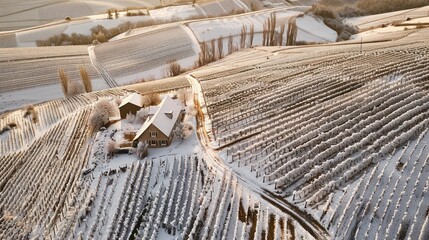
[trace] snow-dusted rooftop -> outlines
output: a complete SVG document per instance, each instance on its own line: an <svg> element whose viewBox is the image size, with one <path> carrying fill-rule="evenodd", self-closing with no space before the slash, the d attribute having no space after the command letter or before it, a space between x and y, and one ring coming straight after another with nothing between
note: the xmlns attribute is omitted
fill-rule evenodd
<svg viewBox="0 0 429 240"><path fill-rule="evenodd" d="M158 109L153 117L149 118L146 121L137 133L134 140L137 140L146 130L152 124L168 137L171 133L180 114L182 107L176 101L172 99L167 95L162 101L158 107ZM171 113L172 117L168 117Z"/></svg>
<svg viewBox="0 0 429 240"><path fill-rule="evenodd" d="M148 115L155 115L157 111L158 111L160 107L158 106L149 106L148 109L149 107L148 111Z"/></svg>
<svg viewBox="0 0 429 240"><path fill-rule="evenodd" d="M119 109L128 103L130 103L139 107L142 107L142 96L140 94L136 93L133 93L124 98L119 106Z"/></svg>

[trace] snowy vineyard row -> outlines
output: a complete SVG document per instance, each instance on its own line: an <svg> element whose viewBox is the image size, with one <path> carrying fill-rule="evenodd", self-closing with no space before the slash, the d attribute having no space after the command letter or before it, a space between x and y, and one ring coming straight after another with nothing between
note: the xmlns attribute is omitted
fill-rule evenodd
<svg viewBox="0 0 429 240"><path fill-rule="evenodd" d="M429 235L429 221L426 213L429 206L428 199L429 178L428 157L429 152L426 141L428 137L426 129L420 135L416 141L409 142L406 147L387 157L386 161L379 162L371 171L366 171L364 175L354 186L350 186L340 198L336 211L329 212L323 217L328 223L328 227L337 228L335 236L341 238L345 237L354 238L364 235L366 239L390 239L398 236L404 239L427 239ZM343 216L356 215L356 218L347 219ZM401 174L396 173L401 170Z"/></svg>
<svg viewBox="0 0 429 240"><path fill-rule="evenodd" d="M50 233L60 239L90 238L99 239L209 239L258 239L262 238L275 239L284 239L306 237L312 238L299 224L271 205L263 201L241 186L235 177L227 173L219 173L207 167L202 159L196 155L188 156L173 155L173 156L148 159L133 162L124 172L120 171L112 176L98 175L94 173L80 184L82 188L81 193L72 200L74 204L68 206L67 212L73 212L58 223L55 232Z"/></svg>
<svg viewBox="0 0 429 240"><path fill-rule="evenodd" d="M332 47L327 52L319 51L320 56L312 58L306 54L278 55L252 65L240 64L231 67L207 69L193 74L201 83L212 129L213 144L223 150L227 159L233 167L253 171L253 176L319 220L336 238L382 239L399 237L409 239L426 239L428 232L427 204L429 197L426 193L428 187L427 151L425 147L429 122L428 88L429 84L428 50L427 43L416 42L408 46L393 46L386 50L384 44L379 44L363 54ZM410 152L415 143L420 146L418 150ZM403 149L407 154L402 157L397 156Z"/></svg>
<svg viewBox="0 0 429 240"><path fill-rule="evenodd" d="M0 83L0 92L5 92L58 83L59 79L58 74L59 69L63 69L72 80L80 80L79 67L84 66L89 75L92 79L100 78L100 76L95 68L91 64L86 47L61 47L56 50L49 47L46 49L46 53L36 48L26 48L24 49L16 48L5 50L0 50L0 55L10 56L7 58L0 57L0 79L3 79Z"/></svg>
<svg viewBox="0 0 429 240"><path fill-rule="evenodd" d="M10 128L10 131L2 132L6 136L0 139L0 156L11 153L24 147L31 143L34 138L39 134L41 134L63 118L76 111L81 107L88 105L100 98L105 97L111 98L125 95L128 92L124 90L106 90L108 91L90 93L69 98L51 101L34 106L38 116L36 121L32 120L31 116L25 117L26 108L6 114L0 119L0 130L12 124L17 125Z"/></svg>
<svg viewBox="0 0 429 240"><path fill-rule="evenodd" d="M113 78L127 76L157 68L165 65L172 61L179 60L198 55L194 50L194 44L184 29L180 25L175 26L140 35L132 36L123 40L119 40L96 46L94 50L98 61L107 71ZM141 44L143 40L145 43Z"/></svg>
<svg viewBox="0 0 429 240"><path fill-rule="evenodd" d="M125 89L130 90L136 91L142 94L161 93L170 92L178 89L185 88L189 88L190 84L186 77L182 75L183 76L177 76L175 77L162 79L154 81L149 81L142 83L135 84L124 87Z"/></svg>
<svg viewBox="0 0 429 240"><path fill-rule="evenodd" d="M70 78L76 80L80 80L79 67L84 66L91 78L100 78L98 73L94 67L92 66L88 56L75 56L69 57L67 56L59 58L11 62L0 62L0 79L2 79L0 86L2 92L5 91L11 91L28 88L44 85L53 84L58 82L58 69L64 69Z"/></svg>
<svg viewBox="0 0 429 240"><path fill-rule="evenodd" d="M89 149L86 142L93 130L86 124L91 108L86 108L71 114L54 125L41 137L34 140L27 148L1 156L0 160L2 167L1 171L2 179L0 185L0 208L3 217L0 223L0 239L26 239L34 234L39 234L39 232L50 231L58 220L63 218L67 213L62 211L67 204L67 196L76 194L75 184L86 161Z"/></svg>
<svg viewBox="0 0 429 240"><path fill-rule="evenodd" d="M52 57L59 57L73 55L82 55L88 53L87 46L57 46L53 47L33 48L0 48L0 62L6 62L10 61L10 62L18 60L28 60L41 58Z"/></svg>

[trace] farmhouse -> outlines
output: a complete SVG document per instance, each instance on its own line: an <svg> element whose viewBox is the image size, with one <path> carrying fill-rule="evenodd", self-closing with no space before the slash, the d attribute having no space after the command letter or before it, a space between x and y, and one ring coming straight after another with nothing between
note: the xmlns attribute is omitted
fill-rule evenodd
<svg viewBox="0 0 429 240"><path fill-rule="evenodd" d="M122 100L121 105L120 103L119 108L121 119L125 119L128 113L129 114L134 114L142 108L142 97L140 94L136 93L132 93Z"/></svg>
<svg viewBox="0 0 429 240"><path fill-rule="evenodd" d="M148 147L165 147L170 145L172 141L173 137L173 129L175 128L176 124L180 122L182 114L182 108L179 103L167 96L162 101L160 105L156 107L152 107L149 111L149 115L146 121L141 128L137 133L134 139L135 142L140 141L144 141L148 143Z"/></svg>

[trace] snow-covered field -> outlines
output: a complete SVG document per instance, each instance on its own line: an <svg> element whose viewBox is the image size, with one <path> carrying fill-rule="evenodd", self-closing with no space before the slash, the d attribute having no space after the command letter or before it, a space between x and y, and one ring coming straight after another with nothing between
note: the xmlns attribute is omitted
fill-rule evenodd
<svg viewBox="0 0 429 240"><path fill-rule="evenodd" d="M91 0L77 1L63 1L41 0L36 1L12 0L5 0L0 3L0 31L10 30L36 26L58 20L62 20L67 16L74 18L104 13L109 9L116 9L120 10L129 7L153 7L160 6L161 2L157 0L147 0L143 1L133 0L124 0L118 1L114 0L98 1Z"/></svg>
<svg viewBox="0 0 429 240"><path fill-rule="evenodd" d="M216 41L214 47L220 46L218 39L223 37L223 56L229 54L228 37L232 36L233 49L240 49L241 34L242 28L246 26L247 32L244 47L259 46L263 44L263 24L270 19L274 11L277 23L275 31L279 33L282 26L284 27L282 45L286 45L287 38L288 20L301 14L301 10L296 12L294 7L281 10L265 11L237 16L203 20L182 24L168 24L164 26L157 26L133 30L113 41L95 47L95 53L97 60L120 85L129 83L141 79L153 78L157 79L165 77L170 62L175 60L181 65L182 69L193 69L201 51L200 44ZM318 19L306 15L297 19L297 32L296 41L315 42L336 42L337 34ZM253 25L255 34L252 39L250 30ZM144 44L141 43L144 38Z"/></svg>
<svg viewBox="0 0 429 240"><path fill-rule="evenodd" d="M42 49L38 48L22 48L0 49L0 112L17 108L27 104L31 104L63 97L63 94L59 82L59 77L58 73L60 69L64 70L71 80L80 80L79 67L84 67L92 80L93 89L98 90L105 89L109 87L91 63L88 54L87 47L83 46L75 46L73 47L47 47Z"/></svg>
<svg viewBox="0 0 429 240"><path fill-rule="evenodd" d="M364 54L360 54L360 45L292 47L264 52L262 48L228 56L221 62L191 73L200 82L205 99L205 107L212 147L218 150L225 162L241 176L251 176L260 186L275 192L318 220L331 234L334 239L391 239L400 237L407 239L427 239L427 205L429 197L426 193L428 186L427 155L425 146L429 135L427 82L429 59L425 53L428 49L428 30L422 29L398 40L380 43L363 44ZM251 56L252 62L246 62L246 56Z"/></svg>
<svg viewBox="0 0 429 240"><path fill-rule="evenodd" d="M423 17L419 18L416 18L409 21L404 22L407 24L429 24L429 17Z"/></svg>
<svg viewBox="0 0 429 240"><path fill-rule="evenodd" d="M296 7L262 11L234 16L168 24L130 31L107 43L89 47L83 46L0 49L0 190L0 239L429 239L429 146L429 56L429 30L405 26L390 26L356 34L353 41L325 44L336 40L337 34L316 17L301 14L306 8ZM124 145L125 133L139 130L143 123L130 117L103 128L93 127L95 112L110 112L105 101L113 106L116 115L119 99L136 92L154 100L153 94L167 94L181 102L186 99L184 122L193 130L186 136L175 134L171 146L148 150L148 156L142 159L137 156L138 149L122 148L120 152L111 155L111 148ZM58 70L62 67L72 79L79 79L79 66L86 66L95 90L139 81L165 77L173 59L189 72L175 77L87 93L64 99L59 83ZM163 19L174 11L174 18L188 17L198 12L226 11L232 6L249 6L247 1L217 1L190 6L186 5L151 10L154 18ZM197 69L192 69L206 43L224 55L221 59ZM83 31L100 18L94 16L70 27L64 31ZM273 20L272 12L276 12L274 36L263 30L263 25ZM396 14L365 19L365 24L394 19ZM283 46L291 42L324 43L310 46ZM28 32L17 37L31 41L35 33ZM230 44L239 51L229 55ZM422 14L424 8L406 13ZM252 25L255 31L254 37L249 34ZM274 0L266 5L283 4ZM57 26L51 32L65 30ZM19 108L31 102L33 107ZM418 24L417 19L405 22ZM8 42L14 37L4 37Z"/></svg>
<svg viewBox="0 0 429 240"><path fill-rule="evenodd" d="M24 117L26 110L24 108L2 114L0 118L0 130L13 122L17 126L6 132L8 137L3 137L0 143L0 156L7 155L24 148L32 143L36 138L40 138L49 129L55 124L63 120L71 114L88 105L95 101L100 97L119 97L128 93L128 90L122 89L124 90L108 90L101 92L88 93L77 97L64 98L51 101L44 100L44 103L36 104L40 99L33 100L30 93L30 100L34 101L35 110L38 114L38 119L35 123L28 117ZM11 102L8 103L12 105L17 103ZM48 95L48 91L43 93ZM24 96L22 100L27 100Z"/></svg>
<svg viewBox="0 0 429 240"><path fill-rule="evenodd" d="M245 15L232 18L227 18L203 21L188 24L188 25L194 33L199 42L208 42L213 39L216 39L220 37L226 38L230 35L234 37L234 42L238 43L243 26L245 26L249 34L250 26L253 26L255 34L254 39L254 46L260 46L263 42L262 37L264 29L264 25L270 17L272 12L276 12L276 31L279 32L282 25L285 25L285 35L288 30L288 23L292 18L296 18L296 26L298 29L296 41L313 42L321 43L322 42L335 42L337 38L337 33L325 25L322 20L309 15L299 16L306 10L300 7L291 7L282 10L266 11L258 13ZM286 39L287 35L282 38Z"/></svg>
<svg viewBox="0 0 429 240"><path fill-rule="evenodd" d="M128 84L141 79L146 79L150 77L157 79L167 77L167 68L170 62L175 60L181 64L182 68L187 68L192 67L198 58L199 46L193 42L187 31L181 25L177 25L170 27L165 27L158 31L154 31L139 35L134 35L127 38L99 45L95 47L95 53L98 61L119 84Z"/></svg>
<svg viewBox="0 0 429 240"><path fill-rule="evenodd" d="M289 19L303 13L299 7L297 11L295 8L288 8L283 10L265 11L257 13L253 13L247 14L241 16L224 18L209 20L205 20L188 24L188 25L194 33L199 42L208 42L212 39L223 37L227 38L230 35L237 37L240 36L241 30L244 24L248 29L252 24L255 29L255 33L261 34L263 30L263 26L266 21L270 16L272 12L276 12L277 22L278 20L279 25L285 23L287 24ZM261 45L262 41L261 40L256 42ZM259 39L263 39L260 35Z"/></svg>
<svg viewBox="0 0 429 240"><path fill-rule="evenodd" d="M243 25L247 27L248 36L244 47L250 47L250 38L249 33L251 24L256 28L252 46L260 46L263 42L263 26L273 11L268 10L260 13L251 13L235 17L227 17L200 21L187 24L170 24L137 29L108 43L95 46L93 61L89 60L86 46L64 47L3 49L1 58L5 60L0 65L4 66L0 72L2 89L0 97L2 102L1 111L10 110L25 104L55 99L61 97L60 87L58 83L58 70L62 67L72 79L79 79L78 67L82 65L88 68L95 90L103 89L111 86L110 82L106 82L92 65L94 61L99 71L105 72L120 85L128 84L145 80L158 79L166 77L170 62L175 60L184 69L193 69L200 53L200 43L223 37L223 56L229 54L228 39L229 35L233 36L233 48L238 49L240 45L240 35ZM306 15L297 19L297 41L316 42L335 41L337 35L315 18ZM99 23L109 26L116 25L123 21L122 17L117 20L94 19L85 19L70 23L65 29L63 25L56 25L46 28L56 34L63 32L67 33L76 32L84 34L89 33L89 28ZM285 33L289 19L302 13L302 8L293 7L281 10L275 10L278 24L276 31L280 31L281 25L285 26ZM22 43L26 42L29 46L34 45L34 41L48 33L36 29L28 31L19 32L17 38ZM159 16L165 16L165 12L172 9L161 9L152 11L159 11ZM282 46L286 44L287 36L284 34ZM30 92L34 93L27 97ZM146 17L135 17L142 19ZM82 25L77 24L82 21Z"/></svg>
<svg viewBox="0 0 429 240"><path fill-rule="evenodd" d="M393 40L397 39L402 38L414 32L414 31L411 30L416 28L415 27L395 26L387 26L389 27L382 28L378 28L371 30L365 31L351 36L351 40L356 40L368 42L372 41Z"/></svg>
<svg viewBox="0 0 429 240"><path fill-rule="evenodd" d="M21 118L18 127L9 131L9 138L0 138L7 146L0 145L2 164L0 170L2 174L0 200L5 221L1 221L0 236L4 238L22 239L26 237L37 238L66 238L125 239L132 237L158 239L188 238L241 239L265 238L274 239L316 239L312 228L308 230L271 200L262 198L228 170L222 171L215 167L199 142L195 130L187 140L175 137L172 145L162 149L149 149L149 156L141 161L135 154L118 154L109 158L105 151L106 143L112 139L121 140L122 126L126 125L126 120L99 131L91 128L87 121L96 101L94 97L106 97L112 101L115 96L126 95L126 91L110 91L102 93L92 93L36 106L40 121L36 124ZM0 127L22 116L22 111L9 113L5 118L0 118ZM196 128L196 119L191 113L184 118ZM2 152L10 146L15 146L14 150ZM193 105L192 98L188 98L188 107ZM20 137L19 132L26 132L26 135ZM17 157L21 161L13 161Z"/></svg>
<svg viewBox="0 0 429 240"><path fill-rule="evenodd" d="M379 14L360 17L350 18L343 20L348 24L355 26L362 30L366 30L374 28L378 28L383 25L388 25L397 22L403 22L408 18L412 19L425 17L428 16L429 6L409 10L405 10L394 12Z"/></svg>
<svg viewBox="0 0 429 240"><path fill-rule="evenodd" d="M119 11L119 17L116 19L113 12L113 19L107 19L107 13L94 15L88 14L81 18L72 19L71 21L59 21L26 29L22 29L5 33L0 32L0 39L5 39L1 46L8 47L36 47L36 40L45 40L52 36L64 33L70 35L74 33L90 36L92 34L90 29L100 24L107 29L115 27L128 22L133 23L140 23L145 22L153 24L165 23L185 20L195 18L215 17L233 14L236 11L243 8L239 3L233 2L228 4L223 8L226 3L225 1L215 1L214 3L220 6L216 9L212 8L210 14L206 13L203 9L205 5L212 4L209 2L201 3L201 5L197 4L193 6L190 4L165 7L149 10L149 15L141 16L126 16L126 11ZM17 37L12 38L13 34ZM136 7L140 5L131 5Z"/></svg>
<svg viewBox="0 0 429 240"><path fill-rule="evenodd" d="M318 43L335 42L338 36L336 31L328 27L324 24L322 19L320 19L307 15L303 15L305 16L296 18L296 23L298 30L297 34L296 41L301 42L314 43Z"/></svg>

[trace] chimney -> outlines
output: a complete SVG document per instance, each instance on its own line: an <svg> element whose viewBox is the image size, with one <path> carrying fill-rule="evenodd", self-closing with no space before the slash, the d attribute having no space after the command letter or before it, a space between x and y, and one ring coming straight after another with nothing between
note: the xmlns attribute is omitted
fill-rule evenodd
<svg viewBox="0 0 429 240"><path fill-rule="evenodd" d="M165 114L168 118L172 119L173 117L173 111L169 111L171 112L165 112Z"/></svg>

